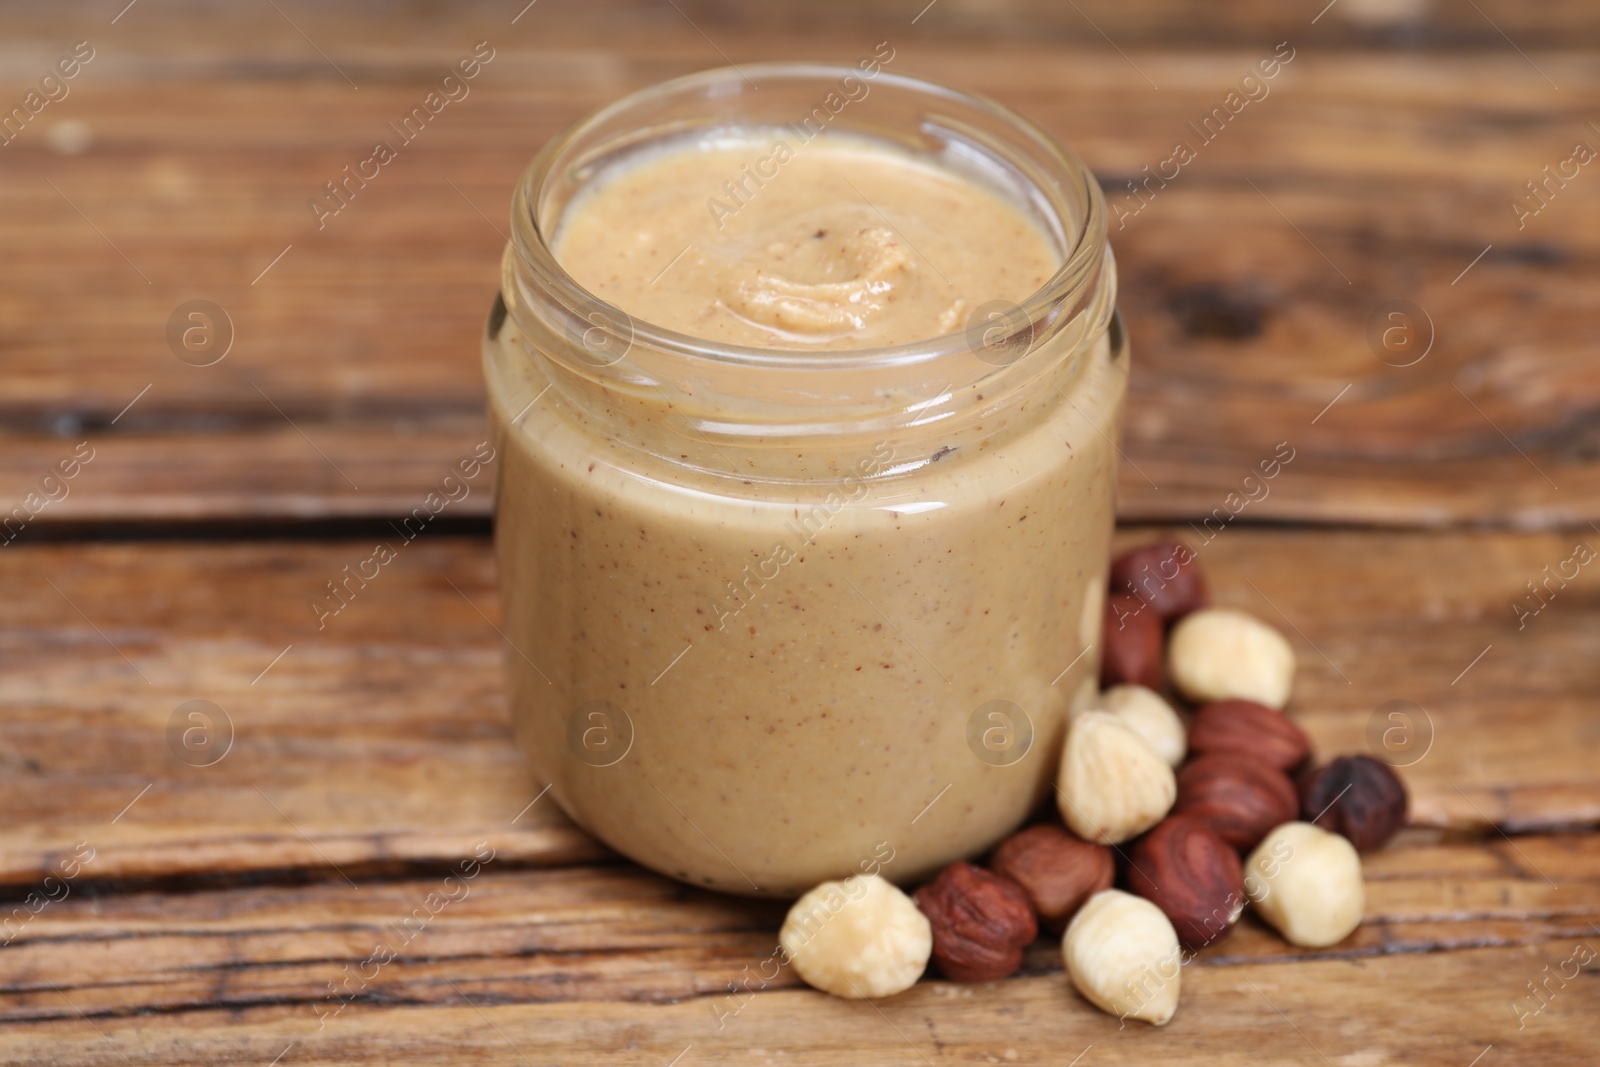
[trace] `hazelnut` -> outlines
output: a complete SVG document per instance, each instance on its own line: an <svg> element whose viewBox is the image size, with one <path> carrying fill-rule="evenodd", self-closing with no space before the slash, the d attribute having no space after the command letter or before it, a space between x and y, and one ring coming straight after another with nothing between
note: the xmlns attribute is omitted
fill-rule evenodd
<svg viewBox="0 0 1600 1067"><path fill-rule="evenodd" d="M1185 616L1172 630L1168 655L1168 668L1175 686L1187 698L1198 703L1238 698L1254 701L1280 710L1288 701L1296 666L1292 647L1279 631L1244 612L1219 608L1201 610Z"/></svg>
<svg viewBox="0 0 1600 1067"><path fill-rule="evenodd" d="M1358 755L1337 758L1328 765L1306 776L1301 785L1301 811L1304 818L1322 828L1342 835L1352 843L1358 852L1369 852L1381 848L1406 822L1408 799L1404 785L1388 765L1369 756Z"/></svg>
<svg viewBox="0 0 1600 1067"><path fill-rule="evenodd" d="M998 875L960 861L946 868L931 882L918 889L912 897L931 925L933 943L932 957L943 976L956 981L977 982L995 980L1014 973L1021 965L1024 950L1037 936L1037 921L1027 896L1018 885Z"/></svg>
<svg viewBox="0 0 1600 1067"><path fill-rule="evenodd" d="M1191 816L1179 815L1167 818L1133 844L1127 855L1126 878L1129 890L1158 906L1171 922L1181 942L1193 950L1226 938L1242 912L1245 902L1242 867L1237 852L1205 823Z"/></svg>
<svg viewBox="0 0 1600 1067"><path fill-rule="evenodd" d="M1068 828L1086 841L1115 845L1151 827L1171 809L1177 793L1173 769L1117 717L1108 712L1086 711L1071 722L1058 776L1058 805Z"/></svg>
<svg viewBox="0 0 1600 1067"><path fill-rule="evenodd" d="M1178 771L1176 811L1193 816L1208 824L1231 846L1242 850L1252 848L1273 827L1294 818L1299 811L1299 800L1294 785L1282 771L1235 753L1218 753L1200 756Z"/></svg>
<svg viewBox="0 0 1600 1067"><path fill-rule="evenodd" d="M842 881L822 883L801 897L789 911L779 934L780 945L798 975L813 987L841 997L855 999L888 996L911 987L923 973L931 952L932 936L928 920L905 893L879 876L850 876Z"/></svg>
<svg viewBox="0 0 1600 1067"><path fill-rule="evenodd" d="M1162 683L1162 659L1164 638L1161 620L1154 610L1135 598L1120 594L1112 594L1106 598L1101 631L1101 660L1100 683L1103 688L1133 682L1156 690Z"/></svg>
<svg viewBox="0 0 1600 1067"><path fill-rule="evenodd" d="M1085 899L1113 885L1115 866L1111 851L1106 846L1087 843L1055 826L1041 825L1025 829L1002 842L994 852L989 865L993 872L1021 886L1045 928L1059 933Z"/></svg>
<svg viewBox="0 0 1600 1067"><path fill-rule="evenodd" d="M1099 709L1111 712L1142 737L1150 747L1170 765L1175 767L1181 763L1186 752L1186 732L1182 721L1168 702L1153 690L1140 685L1117 685L1099 695L1096 705Z"/></svg>
<svg viewBox="0 0 1600 1067"><path fill-rule="evenodd" d="M1069 979L1078 992L1099 1009L1120 1018L1137 1018L1159 1026L1169 1021L1176 1010L1181 979L1181 956L1177 937L1169 920L1153 903L1125 892L1110 888L1093 896L1076 914L1063 936L1063 958Z"/></svg>
<svg viewBox="0 0 1600 1067"><path fill-rule="evenodd" d="M1286 823L1271 831L1245 861L1246 892L1263 918L1291 943L1302 947L1327 947L1346 938L1359 924L1366 901L1359 857L1348 839L1299 821Z"/></svg>
<svg viewBox="0 0 1600 1067"><path fill-rule="evenodd" d="M1110 566L1110 587L1112 591L1136 597L1150 605L1161 619L1169 622L1206 605L1208 601L1207 586L1195 555L1186 545L1176 542L1162 542L1130 550L1116 557Z"/></svg>
<svg viewBox="0 0 1600 1067"><path fill-rule="evenodd" d="M1259 703L1246 700L1225 700L1206 705L1197 712L1190 729L1188 743L1191 750L1198 754L1233 752L1287 772L1300 765L1310 755L1311 745L1305 733L1282 713Z"/></svg>

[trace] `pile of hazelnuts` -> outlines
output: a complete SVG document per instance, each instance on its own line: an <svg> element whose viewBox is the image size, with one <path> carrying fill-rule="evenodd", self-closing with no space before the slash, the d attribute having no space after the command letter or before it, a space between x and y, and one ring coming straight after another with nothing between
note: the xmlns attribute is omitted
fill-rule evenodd
<svg viewBox="0 0 1600 1067"><path fill-rule="evenodd" d="M1134 549L1114 559L1104 609L1099 696L1070 722L1056 789L1060 820L1030 825L997 845L984 867L959 861L910 895L927 925L931 943L921 964L915 959L920 923L908 906L895 913L887 883L879 893L910 951L898 973L908 986L929 960L943 978L966 982L995 980L1017 972L1040 927L1060 935L1068 979L1088 1001L1111 1014L1164 1025L1176 1011L1182 963L1227 937L1248 906L1293 944L1317 948L1337 944L1357 927L1366 902L1359 856L1382 846L1406 823L1407 791L1388 765L1361 754L1316 764L1308 736L1285 714L1295 667L1293 648L1278 630L1243 612L1210 607L1206 580L1191 549L1167 541ZM877 977L838 959L859 993ZM796 939L794 961L803 978L828 988L807 975L806 944ZM881 943L872 949L880 963L894 955Z"/></svg>

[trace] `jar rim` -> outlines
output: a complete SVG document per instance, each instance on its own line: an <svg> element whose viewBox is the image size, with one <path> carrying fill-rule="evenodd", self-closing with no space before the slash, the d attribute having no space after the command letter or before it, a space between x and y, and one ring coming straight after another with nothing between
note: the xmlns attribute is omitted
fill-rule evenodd
<svg viewBox="0 0 1600 1067"><path fill-rule="evenodd" d="M537 279L541 289L574 316L626 336L627 347L640 344L665 354L730 366L836 371L851 369L909 367L973 351L971 328L896 345L845 349L785 349L730 344L698 337L636 318L578 283L559 262L537 218L541 194L566 152L591 131L655 97L703 89L726 81L753 83L753 76L838 82L842 77L863 75L860 68L844 64L808 62L760 62L711 69L648 85L596 110L566 128L543 147L519 178L511 209L511 246L520 265ZM1107 210L1099 185L1081 159L1055 136L1014 110L990 98L920 78L879 69L871 79L934 99L948 100L988 115L1024 136L1031 150L1070 178L1080 212L1078 225L1071 231L1055 212L1068 242L1060 266L1048 280L1006 314L1008 328L1033 332L1039 323L1064 320L1057 313L1063 302L1075 310L1092 296L1106 258Z"/></svg>

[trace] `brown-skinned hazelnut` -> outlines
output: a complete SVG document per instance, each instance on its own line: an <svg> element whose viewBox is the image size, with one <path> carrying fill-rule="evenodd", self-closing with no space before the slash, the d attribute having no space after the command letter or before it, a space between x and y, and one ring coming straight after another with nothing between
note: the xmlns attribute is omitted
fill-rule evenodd
<svg viewBox="0 0 1600 1067"><path fill-rule="evenodd" d="M1114 884L1115 865L1110 848L1086 842L1055 826L1041 825L1027 828L1008 838L998 846L990 860L990 870L1021 886L1046 930L1060 933L1083 901Z"/></svg>
<svg viewBox="0 0 1600 1067"><path fill-rule="evenodd" d="M1173 811L1192 815L1207 823L1232 847L1242 850L1253 848L1271 829L1295 818L1299 810L1299 801L1294 784L1282 771L1234 753L1216 753L1202 756L1181 768L1177 776L1178 795Z"/></svg>
<svg viewBox="0 0 1600 1067"><path fill-rule="evenodd" d="M1321 828L1343 835L1362 853L1373 851L1383 846L1406 822L1408 799L1404 785L1388 765L1369 756L1359 755L1336 758L1328 765L1306 775L1301 782L1301 809L1303 817Z"/></svg>
<svg viewBox="0 0 1600 1067"><path fill-rule="evenodd" d="M1138 684L1154 690L1160 690L1163 675L1164 633L1160 617L1150 606L1134 597L1112 592L1106 599L1101 633L1101 661L1100 684L1104 688L1125 684Z"/></svg>
<svg viewBox="0 0 1600 1067"><path fill-rule="evenodd" d="M1162 542L1129 550L1113 559L1110 571L1110 588L1112 592L1132 596L1147 603L1165 623L1207 605L1209 599L1206 583L1195 555L1186 545L1178 542Z"/></svg>
<svg viewBox="0 0 1600 1067"><path fill-rule="evenodd" d="M946 868L931 882L918 889L912 897L931 925L933 938L932 959L944 976L955 981L976 982L995 980L1014 973L1021 965L1024 949L1037 937L1037 921L1026 894L1018 885L991 872L961 861Z"/></svg>
<svg viewBox="0 0 1600 1067"><path fill-rule="evenodd" d="M1196 950L1228 936L1245 905L1243 871L1238 853L1203 821L1187 814L1169 817L1132 844L1128 851L1125 875L1129 890L1157 905L1170 920L1182 944Z"/></svg>
<svg viewBox="0 0 1600 1067"><path fill-rule="evenodd" d="M1311 744L1305 733L1281 712L1252 701L1234 699L1215 702L1202 707L1195 715L1188 737L1189 750L1197 755L1230 752L1251 758L1282 771L1292 771L1310 756Z"/></svg>

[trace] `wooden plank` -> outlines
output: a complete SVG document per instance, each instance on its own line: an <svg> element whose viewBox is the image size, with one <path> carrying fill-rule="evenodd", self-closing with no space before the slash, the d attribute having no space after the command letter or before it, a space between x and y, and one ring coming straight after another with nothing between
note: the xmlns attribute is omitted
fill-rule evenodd
<svg viewBox="0 0 1600 1067"><path fill-rule="evenodd" d="M179 900L166 891L103 893L91 886L51 890L59 899L31 915L23 904L0 910L0 1025L42 1020L272 1008L315 1018L370 1004L535 1003L562 1001L663 1002L721 996L772 952L784 905L731 898L685 887L627 864L534 871L505 868L497 855L461 879L459 861L436 874L399 880L252 886L190 892ZM1197 958L1201 968L1320 959L1356 960L1467 947L1531 946L1592 935L1600 913L1600 837L1583 835L1425 845L1404 841L1367 859L1369 902L1363 924L1349 940L1325 951L1296 950L1253 919ZM1046 935L1030 951L1024 974L1060 973L1059 940ZM380 943L395 957L343 988ZM785 968L768 988L795 988L799 981ZM55 991L37 981L47 973Z"/></svg>
<svg viewBox="0 0 1600 1067"><path fill-rule="evenodd" d="M486 423L477 414L305 421L277 416L229 431L158 432L135 434L0 435L0 481L12 491L8 503L23 510L0 512L15 545L50 536L51 529L138 523L292 523L304 520L397 519L408 515L489 435ZM450 506L449 519L486 520L492 512L492 487L485 481ZM59 477L58 464L83 455L93 456L70 481Z"/></svg>
<svg viewBox="0 0 1600 1067"><path fill-rule="evenodd" d="M483 425L477 337L495 287L510 187L538 144L587 110L642 84L722 60L680 15L653 13L649 50L581 48L584 15L486 30L490 9L478 6L427 30L427 44L392 26L376 37L338 13L302 12L330 51L367 83L355 92L270 8L248 16L230 46L249 63L219 64L216 42L160 8L128 15L45 120L82 122L92 142L79 156L57 151L44 124L8 144L0 209L0 348L6 355L0 410L0 508L20 504L66 448L87 439L104 459L104 481L41 509L35 529L127 516L148 522L387 515L424 494ZM1062 135L1087 159L1124 213L1139 203L1126 184L1171 155L1174 139L1194 141L1199 156L1113 234L1135 355L1121 500L1125 519L1168 520L1208 514L1280 440L1294 445L1298 465L1245 513L1246 520L1552 526L1600 521L1600 473L1591 414L1600 404L1600 374L1589 356L1600 208L1584 172L1520 230L1509 200L1567 154L1600 106L1600 79L1581 53L1537 57L1559 95L1513 50L1419 56L1343 51L1297 35L1295 62L1210 145L1187 131L1278 38L1266 32L1223 53L1139 51L1136 68L1113 51L1021 43L996 54L936 40L908 40L895 66L997 96ZM482 34L499 50L474 87L325 229L317 230L305 203ZM173 358L164 336L168 316L188 299L212 299L232 317L236 344L219 364L199 369ZM856 23L798 39L743 16L718 42L734 61L851 53ZM1414 300L1434 322L1435 348L1412 368L1380 363L1364 334L1381 304ZM26 83L54 43L0 52L0 73ZM72 25L10 16L32 35ZM486 515L483 496L461 510Z"/></svg>
<svg viewBox="0 0 1600 1067"><path fill-rule="evenodd" d="M1329 48L1376 45L1408 50L1505 49L1508 35L1524 47L1559 49L1594 43L1598 21L1592 8L1567 0L1532 11L1509 1L1479 3L1478 8L1402 2L1286 5L1259 0L1218 8L1189 0L1163 0L1135 5L1095 2L1072 7L1043 0L1014 0L1002 6L978 0L941 0L902 31L928 37L1010 42L1046 40L1094 45L1113 43L1118 47L1230 47L1240 43L1307 35ZM761 26L777 23L795 32L807 32L822 24L842 31L898 29L927 5L912 4L884 9L834 0L812 5L774 4L770 9L700 0L683 6L686 13L710 26L726 23Z"/></svg>
<svg viewBox="0 0 1600 1067"><path fill-rule="evenodd" d="M679 1057L683 1063L926 1064L940 1059L984 1063L1064 1063L1088 1051L1096 1064L1181 1063L1219 1066L1251 1061L1293 1064L1413 1064L1422 1067L1461 1067L1486 1054L1511 1063L1578 1064L1589 1062L1600 1036L1593 962L1552 992L1534 1016L1525 984L1561 971L1572 976L1578 946L1596 944L1591 933L1583 938L1560 937L1538 945L1302 962L1290 967L1273 962L1185 969L1180 1011L1165 1029L1119 1025L1072 994L1060 975L1019 978L977 987L929 981L900 996L873 1003L849 1002L798 989L755 992L732 1017L704 997L671 1004L593 1002L501 1006L467 994L448 1006L350 1007L320 1027L312 1012L264 1009L13 1024L0 1029L0 1055L12 1062L212 1064L221 1063L374 1064L524 1064L540 1062L664 1065Z"/></svg>
<svg viewBox="0 0 1600 1067"><path fill-rule="evenodd" d="M509 736L501 697L498 637L484 613L495 613L491 558L485 541L442 538L401 548L412 557L388 569L321 632L309 604L343 568L371 554L372 544L195 546L179 544L12 549L0 566L15 597L2 631L7 781L15 793L0 855L0 882L34 882L80 839L96 847L95 877L140 878L300 868L323 870L445 861L485 839L511 862L568 862L603 854L546 802L522 811L539 792ZM190 724L178 707L195 698L212 701L223 714L197 723L215 747L185 749L167 733L176 716L180 733ZM195 766L220 750L226 753L213 765Z"/></svg>
<svg viewBox="0 0 1600 1067"><path fill-rule="evenodd" d="M1570 49L1600 42L1600 20L1583 0L1553 0L1533 8L1508 0L1481 0L1466 6L1406 2L1285 5L1268 0L1244 0L1221 8L1196 0L1159 0L1132 6L1097 0L1074 7L1043 0L1011 0L1001 7L981 0L938 0L937 4L863 5L840 0L778 0L756 6L718 0L674 0L678 11L642 0L592 0L523 16L518 24L526 33L555 35L639 51L662 35L681 31L691 21L721 43L729 36L762 31L811 36L825 31L839 36L895 31L910 39L1018 43L1045 40L1118 47L1225 47L1298 33L1314 34L1325 47L1380 46L1413 51L1509 51L1508 38L1524 49ZM436 32L481 33L503 30L520 8L489 0L466 0L444 9L380 20L299 0L287 0L278 5L336 54L414 46L419 25ZM283 20L270 11L229 10L227 20L218 19L205 4L190 3L163 18L154 11L118 23L122 33L147 45L162 43L162 30L196 41L223 39L236 46L270 41L291 55L310 51ZM93 28L109 20L91 0L73 0L53 5L49 16L25 10L9 13L4 23L7 38L59 37L63 27Z"/></svg>
<svg viewBox="0 0 1600 1067"><path fill-rule="evenodd" d="M33 885L79 840L93 844L95 878L158 878L301 869L323 874L452 861L486 838L511 862L566 863L601 853L544 801L517 818L538 790L510 739L503 707L491 553L484 539L423 535L320 631L309 603L346 566L371 554L371 541L18 545L0 553L0 587L9 591L0 642L0 801L11 816L0 828L0 884ZM1543 570L1571 556L1573 538L1550 535L1319 532L1226 529L1198 548L1220 602L1238 605L1282 626L1300 652L1293 712L1324 754L1367 750L1369 726L1390 700L1414 701L1417 729L1432 723L1427 756L1405 769L1417 825L1456 830L1566 828L1600 822L1600 779L1589 756L1597 743L1592 652L1600 631L1591 567L1519 628L1513 604ZM194 767L176 758L165 731L181 703L214 701L233 723L233 748L214 766ZM1124 545L1170 531L1124 530Z"/></svg>

